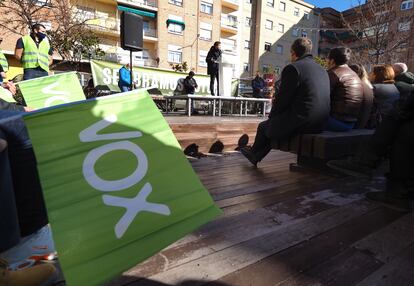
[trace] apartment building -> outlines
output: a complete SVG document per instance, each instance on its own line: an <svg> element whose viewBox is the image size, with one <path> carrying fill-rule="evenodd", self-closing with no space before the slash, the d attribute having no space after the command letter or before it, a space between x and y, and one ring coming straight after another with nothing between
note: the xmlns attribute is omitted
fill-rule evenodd
<svg viewBox="0 0 414 286"><path fill-rule="evenodd" d="M319 48L319 56L326 57L331 48L340 45L347 46L354 50L360 57L370 59L372 63L375 59L375 50L370 49L366 42L369 37L374 37L375 31L378 31L378 27L391 36L385 36L380 38L389 40L388 46L398 46L399 48L384 56L379 56L379 63L385 63L399 61L406 62L411 70L414 69L414 34L412 31L414 16L414 0L390 0L390 5L383 5L390 11L381 11L382 6L375 10L368 4L357 7L362 9L366 18L365 22L370 23L377 28L371 28L367 26L361 33L363 36L362 40L354 36L348 28L344 21L348 23L358 23L360 17L357 13L354 8L339 12L332 8L327 8L319 9L321 17L321 26ZM402 39L406 39L406 42L400 43Z"/></svg>
<svg viewBox="0 0 414 286"><path fill-rule="evenodd" d="M257 71L279 73L283 67L290 62L290 47L294 40L300 37L307 37L311 38L314 44L313 52L316 56L318 49L318 40L319 16L315 14L313 5L300 0L260 0L254 1L248 0L244 0L242 9L244 21L241 30L243 47L240 53L243 66L243 71L242 76L248 76L253 74Z"/></svg>
<svg viewBox="0 0 414 286"><path fill-rule="evenodd" d="M120 46L120 16L122 11L127 11L141 15L144 21L144 43L142 52L134 52L134 65L171 69L171 64L178 64L187 63L188 68L198 73L206 73L207 67L205 59L209 50L215 41L221 41L225 56L230 57L230 61L234 62L234 76L238 74L238 63L236 59L238 55L239 27L239 0L118 0L71 0L71 4L77 16L87 21L91 28L101 39L101 49L106 53L105 58L112 61L129 62L129 52L123 50ZM13 66L20 66L13 60L12 56L18 35L10 35L1 47L6 53ZM48 23L48 19L40 19L52 28L54 23Z"/></svg>

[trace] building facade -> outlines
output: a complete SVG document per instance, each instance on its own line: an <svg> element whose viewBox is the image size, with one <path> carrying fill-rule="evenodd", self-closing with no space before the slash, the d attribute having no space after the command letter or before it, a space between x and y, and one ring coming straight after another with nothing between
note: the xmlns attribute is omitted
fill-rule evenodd
<svg viewBox="0 0 414 286"><path fill-rule="evenodd" d="M256 71L280 73L281 69L290 62L290 47L294 40L300 37L308 37L314 42L313 54L317 56L319 38L318 40L319 17L314 10L314 6L303 1L299 0L260 0L254 1L248 0L244 0L242 10L243 16L242 27L240 28L242 37L241 41L242 47L240 51L241 61L243 64L243 70L242 77L247 77L253 75Z"/></svg>

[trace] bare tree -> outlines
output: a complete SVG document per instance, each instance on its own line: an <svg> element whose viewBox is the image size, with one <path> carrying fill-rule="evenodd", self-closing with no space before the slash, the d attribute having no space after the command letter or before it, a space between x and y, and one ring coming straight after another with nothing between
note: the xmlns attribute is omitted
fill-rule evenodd
<svg viewBox="0 0 414 286"><path fill-rule="evenodd" d="M412 24L413 14L403 18L400 17L399 8L400 2L391 0L367 0L365 4L360 0L358 5L352 9L352 14L345 15L341 14L343 24L350 32L350 37L354 38L346 45L354 50L354 55L356 56L356 60L364 64L378 64L384 62L389 62L404 59L404 48L408 46L410 34L409 25ZM398 25L408 25L408 30L404 32L404 28Z"/></svg>

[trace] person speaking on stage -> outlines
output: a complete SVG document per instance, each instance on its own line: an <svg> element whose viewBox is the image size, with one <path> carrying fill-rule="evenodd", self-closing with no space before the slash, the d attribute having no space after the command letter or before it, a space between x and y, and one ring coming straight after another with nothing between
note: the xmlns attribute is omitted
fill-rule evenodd
<svg viewBox="0 0 414 286"><path fill-rule="evenodd" d="M207 72L209 76L210 74L210 92L213 97L215 94L215 81L217 81L217 94L219 95L220 91L219 90L219 65L221 58L222 53L221 48L221 43L217 41L214 44L210 49L208 53L206 58L207 66Z"/></svg>

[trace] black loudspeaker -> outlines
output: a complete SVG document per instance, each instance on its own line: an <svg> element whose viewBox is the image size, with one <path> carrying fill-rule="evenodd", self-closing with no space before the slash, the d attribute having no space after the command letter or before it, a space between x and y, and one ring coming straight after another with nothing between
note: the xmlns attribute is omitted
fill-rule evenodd
<svg viewBox="0 0 414 286"><path fill-rule="evenodd" d="M142 17L136 14L128 12L122 12L121 17L121 46L124 50L137 51L143 51L143 22Z"/></svg>

